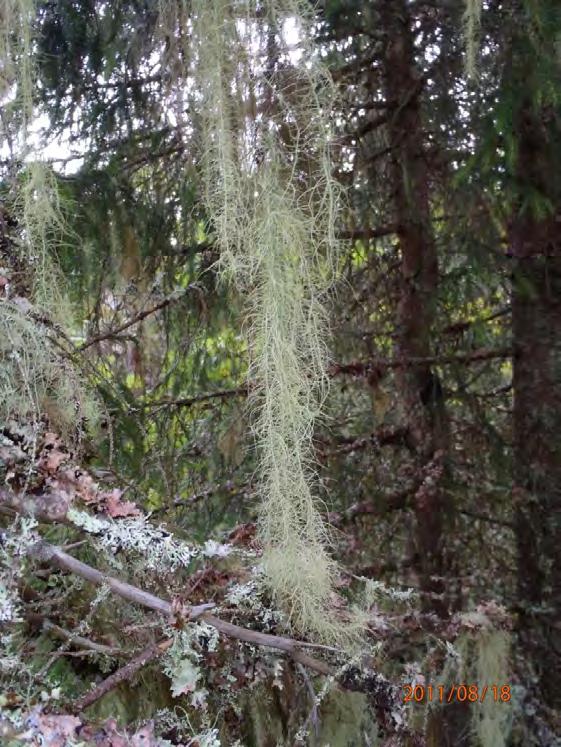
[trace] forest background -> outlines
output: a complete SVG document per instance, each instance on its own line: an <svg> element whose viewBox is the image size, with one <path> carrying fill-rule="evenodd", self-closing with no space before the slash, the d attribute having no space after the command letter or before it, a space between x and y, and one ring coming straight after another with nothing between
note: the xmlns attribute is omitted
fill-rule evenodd
<svg viewBox="0 0 561 747"><path fill-rule="evenodd" d="M544 745L561 745L561 588L557 561L561 538L561 176L561 9L555 0L324 0L239 0L5 0L0 8L0 633L0 730L5 744L200 745Z"/></svg>

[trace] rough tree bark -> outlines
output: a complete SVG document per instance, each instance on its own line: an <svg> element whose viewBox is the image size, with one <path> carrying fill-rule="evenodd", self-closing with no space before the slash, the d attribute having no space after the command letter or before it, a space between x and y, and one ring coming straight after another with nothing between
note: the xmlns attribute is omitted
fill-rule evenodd
<svg viewBox="0 0 561 747"><path fill-rule="evenodd" d="M433 325L438 284L438 258L431 227L429 196L429 172L424 152L425 135L423 127L420 100L422 80L415 66L411 22L405 0L391 0L383 5L382 14L387 40L383 61L385 94L388 101L396 103L388 122L388 129L392 156L391 165L393 202L401 259L401 287L397 317L398 337L396 355L403 358L431 358L431 330ZM398 368L396 374L413 450L420 470L435 458L435 454L446 451L447 429L444 405L440 383L430 364ZM444 496L440 486L436 483L433 489L422 490L416 497L414 505L417 526L416 545L420 581L428 608L444 616L447 612L444 583L443 528Z"/></svg>
<svg viewBox="0 0 561 747"><path fill-rule="evenodd" d="M514 406L514 491L518 553L519 638L524 660L529 663L537 680L537 700L554 709L561 709L561 576L558 566L561 546L561 187L555 166L561 135L560 127L547 112L538 110L527 100L520 106L515 122L518 145L517 177L520 189L520 205L527 194L538 194L550 203L552 211L548 216L538 215L536 210L519 208L513 219L510 231L510 245L514 263L512 308L514 353L513 374Z"/></svg>
<svg viewBox="0 0 561 747"><path fill-rule="evenodd" d="M396 376L417 470L427 475L412 501L415 518L415 560L425 611L435 613L444 618L450 613L450 601L445 580L447 562L445 545L446 535L445 529L451 509L445 486L446 462L449 434L445 404L439 378L429 362L432 351L431 341L439 279L438 255L431 224L430 193L430 172L425 153L426 138L421 105L423 78L415 63L414 31L408 3L404 0L389 0L379 5L386 42L382 60L385 97L393 106L387 123L391 158L391 184L394 214L401 257L401 278L400 299L397 312L397 357L428 360L426 364L396 369ZM467 711L463 706L451 706L430 712L427 725L427 746L442 747L468 745Z"/></svg>

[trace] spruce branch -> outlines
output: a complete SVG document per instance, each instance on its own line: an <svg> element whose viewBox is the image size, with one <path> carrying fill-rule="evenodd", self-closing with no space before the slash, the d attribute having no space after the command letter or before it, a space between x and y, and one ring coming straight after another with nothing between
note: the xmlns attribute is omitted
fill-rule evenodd
<svg viewBox="0 0 561 747"><path fill-rule="evenodd" d="M29 554L37 560L66 571L73 573L98 586L105 585L115 594L129 601L157 611L169 616L173 613L172 604L154 595L111 576L107 575L66 553L58 547L41 540L29 548ZM206 603L188 608L188 615L190 620L196 620L205 612L214 607L214 603Z"/></svg>

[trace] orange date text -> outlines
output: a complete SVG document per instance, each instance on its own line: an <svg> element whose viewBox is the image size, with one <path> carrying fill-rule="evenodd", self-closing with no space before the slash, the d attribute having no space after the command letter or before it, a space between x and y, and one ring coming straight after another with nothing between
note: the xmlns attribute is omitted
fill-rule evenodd
<svg viewBox="0 0 561 747"><path fill-rule="evenodd" d="M461 702L484 703L486 699L499 703L508 703L511 699L511 687L507 684L494 684L482 685L463 683L462 684L436 685L438 686L415 684L408 684L403 686L403 703L425 703L429 702L444 703Z"/></svg>

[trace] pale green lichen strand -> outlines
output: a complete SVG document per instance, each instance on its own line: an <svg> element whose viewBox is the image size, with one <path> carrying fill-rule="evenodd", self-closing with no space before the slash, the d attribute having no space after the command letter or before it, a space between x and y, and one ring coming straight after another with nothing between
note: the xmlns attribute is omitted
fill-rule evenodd
<svg viewBox="0 0 561 747"><path fill-rule="evenodd" d="M333 91L329 77L311 47L310 11L305 3L282 0L266 2L260 15L253 1L235 6L223 0L195 0L193 4L195 49L195 74L202 97L202 157L205 203L219 248L221 272L248 296L251 398L259 456L260 538L264 546L264 575L275 598L288 612L294 627L330 639L340 636L345 626L335 620L329 606L337 569L329 553L327 531L318 504L312 437L327 387L327 317L324 304L336 263L335 223L339 193L331 174L329 113ZM297 26L306 63L295 67L288 63L280 31L287 20ZM268 49L273 37L275 50Z"/></svg>

